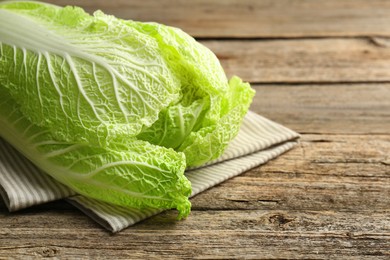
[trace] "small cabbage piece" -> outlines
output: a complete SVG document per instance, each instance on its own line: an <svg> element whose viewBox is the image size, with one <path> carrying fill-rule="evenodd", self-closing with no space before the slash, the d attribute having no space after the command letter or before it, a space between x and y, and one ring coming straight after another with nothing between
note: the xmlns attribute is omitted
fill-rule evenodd
<svg viewBox="0 0 390 260"><path fill-rule="evenodd" d="M228 144L237 134L242 120L248 109L254 94L249 85L236 76L228 81L216 56L208 49L179 29L160 24L121 20L97 10L92 16L77 7L63 7L37 2L0 2L0 121L0 136L7 140L39 167L53 177L81 194L121 206L134 207L175 208L179 210L179 217L189 215L191 186L184 174L185 167L200 166L220 156Z"/></svg>

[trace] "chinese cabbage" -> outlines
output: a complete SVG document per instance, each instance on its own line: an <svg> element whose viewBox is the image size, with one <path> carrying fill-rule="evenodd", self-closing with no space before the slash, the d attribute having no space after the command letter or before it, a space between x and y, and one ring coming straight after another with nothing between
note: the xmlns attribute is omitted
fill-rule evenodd
<svg viewBox="0 0 390 260"><path fill-rule="evenodd" d="M126 207L177 208L182 218L189 215L191 186L184 174L186 167L200 166L220 156L228 144L237 134L242 120L248 109L254 94L249 85L236 76L228 81L216 56L207 48L179 29L155 23L145 23L119 19L97 10L92 16L77 7L63 7L37 2L11 2L0 3L0 120L2 125L0 135L14 146L46 173L83 195Z"/></svg>

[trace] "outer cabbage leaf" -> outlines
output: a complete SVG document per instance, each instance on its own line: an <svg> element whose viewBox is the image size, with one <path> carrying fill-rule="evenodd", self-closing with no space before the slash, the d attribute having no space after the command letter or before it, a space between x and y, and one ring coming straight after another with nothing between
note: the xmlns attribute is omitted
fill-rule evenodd
<svg viewBox="0 0 390 260"><path fill-rule="evenodd" d="M157 42L151 37L138 31L112 16L105 15L99 11L91 17L80 8L70 7L61 8L56 6L35 2L8 2L0 5L0 83L7 88L25 116L33 123L48 128L58 139L90 143L106 146L113 140L121 140L124 136L132 137L138 134L144 126L150 126L156 121L161 110L178 101L180 97L180 83L160 53Z"/></svg>
<svg viewBox="0 0 390 260"><path fill-rule="evenodd" d="M161 51L160 55L164 57L176 77L180 79L182 96L180 103L184 106L188 106L198 99L202 99L205 104L204 109L207 111L202 119L203 125L208 125L216 123L219 119L222 99L228 90L228 82L223 69L219 61L213 52L198 42L192 37L180 29L156 23L145 23L133 21L123 21L130 26L135 28L141 32L154 38L158 43Z"/></svg>
<svg viewBox="0 0 390 260"><path fill-rule="evenodd" d="M68 186L80 194L121 206L141 208L145 206L163 209L175 208L179 210L179 218L187 216L190 211L190 204L188 197L191 192L191 185L184 175L185 163L184 155L171 149L153 145L141 140L134 140L125 146L117 145L107 148L78 143L72 143L56 140L49 130L32 124L19 110L17 105L3 88L0 88L0 135L9 142L36 165L54 178Z"/></svg>
<svg viewBox="0 0 390 260"><path fill-rule="evenodd" d="M215 124L211 125L208 127L206 126L197 131L191 133L177 150L182 152L186 155L187 167L192 166L199 166L211 160L218 158L223 152L231 140L237 135L243 118L247 112L253 97L254 92L248 83L243 83L241 79L237 77L233 77L229 82L229 89L223 100L221 108L221 119Z"/></svg>

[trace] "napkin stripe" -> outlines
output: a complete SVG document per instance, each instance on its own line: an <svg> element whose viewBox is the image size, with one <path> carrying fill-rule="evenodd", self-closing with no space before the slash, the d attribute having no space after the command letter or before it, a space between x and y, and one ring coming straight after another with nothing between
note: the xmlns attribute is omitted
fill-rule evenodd
<svg viewBox="0 0 390 260"><path fill-rule="evenodd" d="M22 192L20 198L16 197L14 191L12 195L15 196L15 203L16 203L23 206L24 207L28 205L29 198L28 197L29 192L27 191L26 193L27 187L23 186L20 186ZM2 161L6 161L10 163L9 166L13 168L15 168L16 171L20 172L20 171L15 164L14 160L10 158L9 153L6 153L5 149L2 146L1 151L1 159ZM21 182L19 176L14 176L14 178L11 178L11 176L5 176L6 179L16 186L19 186L18 183ZM11 198L9 198L9 201L11 202L14 200ZM4 165L2 168L5 169Z"/></svg>
<svg viewBox="0 0 390 260"><path fill-rule="evenodd" d="M13 164L11 165L19 172L23 172L36 171L35 167L28 167L28 164L24 163L25 160L17 153L15 149L7 149L8 153L8 154L5 155L8 157L8 161ZM41 190L37 189L36 189L30 185L26 185L23 189L27 192L23 195L26 196L31 196L31 198L35 198L38 202L44 200L45 194L43 194ZM29 183L33 182L33 180L29 174L25 174L27 175L23 175L26 177L26 181Z"/></svg>
<svg viewBox="0 0 390 260"><path fill-rule="evenodd" d="M244 119L238 135L229 145L224 153L221 157L202 166L202 167L211 165L215 163L224 161L249 154L266 148L272 145L276 145L286 141L295 139L299 137L297 133L283 126L258 115L250 110Z"/></svg>
<svg viewBox="0 0 390 260"><path fill-rule="evenodd" d="M78 208L96 221L104 227L112 232L117 232L142 220L152 216L159 213L164 210L159 209L145 208L141 210L133 208L125 208L117 206L113 206L107 203L94 200L83 196L77 195L78 196L69 197L67 201Z"/></svg>
<svg viewBox="0 0 390 260"><path fill-rule="evenodd" d="M72 190L59 183L46 174L42 172L34 165L17 151L9 144L0 138L0 183L3 190L2 195L5 200L7 208L12 212L24 208L35 205L67 197L76 194Z"/></svg>
<svg viewBox="0 0 390 260"><path fill-rule="evenodd" d="M272 148L268 150L255 153L246 156L216 164L211 166L198 169L187 172L186 175L191 182L193 191L192 192L191 197L196 195L201 192L213 186L226 180L236 176L250 169L262 164L292 148L297 142L291 141L293 142L288 142L283 145ZM208 182L203 181L207 178Z"/></svg>

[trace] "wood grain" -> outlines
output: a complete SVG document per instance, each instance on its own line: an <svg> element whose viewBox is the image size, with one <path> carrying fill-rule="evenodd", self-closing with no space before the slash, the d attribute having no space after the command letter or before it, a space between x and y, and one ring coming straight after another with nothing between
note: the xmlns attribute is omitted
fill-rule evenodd
<svg viewBox="0 0 390 260"><path fill-rule="evenodd" d="M324 84L290 85L286 84L274 85L252 85L256 92L256 96L251 106L251 110L302 133L339 134L390 134L390 84L379 84Z"/></svg>
<svg viewBox="0 0 390 260"><path fill-rule="evenodd" d="M63 218L69 221L68 226L74 228L64 228L59 225L51 225L49 230L43 232L43 227L36 227L30 232L23 228L11 228L8 233L0 231L2 246L0 246L0 256L17 255L21 257L96 258L105 258L109 257L138 259L167 257L194 258L274 258L277 251L279 257L292 258L325 258L342 256L384 259L389 256L389 247L388 210L373 214L369 212L354 213L349 212L335 213L331 211L318 212L306 211L265 211L257 210L248 212L224 211L197 211L193 213L193 217L178 223L172 223L173 214L168 212L143 222L135 228L131 228L114 236L88 225L79 226L79 221L74 221L74 216L70 214L64 214ZM55 216L47 215L51 222L55 223ZM235 217L231 218L232 213Z"/></svg>
<svg viewBox="0 0 390 260"><path fill-rule="evenodd" d="M260 83L269 82L290 83L325 82L377 82L390 81L390 42L384 39L377 38L373 39L303 39L281 40L225 40L221 41L211 40L202 42L214 52L220 60L228 76L237 75L247 81Z"/></svg>
<svg viewBox="0 0 390 260"><path fill-rule="evenodd" d="M202 0L187 1L183 0L165 0L161 1L149 0L119 0L115 1L95 0L85 0L81 1L71 0L50 0L50 2L62 5L77 5L81 6L91 13L97 9L101 9L106 13L115 15L121 18L144 21L154 21L178 27L192 35L198 37L221 38L221 37L250 38L326 37L383 36L390 36L390 19L389 15L390 9L390 2L381 0L349 0L345 1L331 0L319 4L315 1L307 0L280 0L276 1L268 0L216 0L212 1Z"/></svg>

